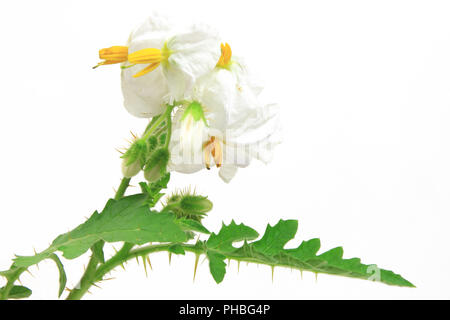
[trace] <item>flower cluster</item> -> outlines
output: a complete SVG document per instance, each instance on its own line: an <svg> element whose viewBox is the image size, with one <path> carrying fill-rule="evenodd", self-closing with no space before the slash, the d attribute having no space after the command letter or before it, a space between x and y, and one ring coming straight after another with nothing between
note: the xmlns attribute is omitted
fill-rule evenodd
<svg viewBox="0 0 450 320"><path fill-rule="evenodd" d="M273 104L264 104L259 97L262 88L256 83L242 60L233 56L230 45L221 41L217 32L209 27L202 25L179 26L160 16L151 16L131 33L126 46L115 46L100 50L99 55L103 61L96 66L121 63L122 72L121 77L125 108L134 116L154 119L162 116L168 109L170 125L169 141L164 144L170 152L158 162L171 171L190 173L216 166L222 179L227 182L231 180L239 167L247 167L253 157L267 163L271 160L274 146L280 142L280 126L278 106ZM128 175L133 175L148 166L147 171L153 170L147 162L149 162L137 146L131 158L129 151L125 159L124 172ZM158 167L157 172L167 169Z"/></svg>

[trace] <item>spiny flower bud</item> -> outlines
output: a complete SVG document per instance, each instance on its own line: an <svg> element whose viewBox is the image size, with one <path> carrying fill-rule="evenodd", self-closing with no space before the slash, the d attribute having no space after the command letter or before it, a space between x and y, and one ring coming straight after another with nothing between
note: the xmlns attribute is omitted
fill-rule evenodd
<svg viewBox="0 0 450 320"><path fill-rule="evenodd" d="M138 160L129 165L127 165L127 159L124 159L122 162L122 172L123 176L127 178L131 178L138 174L140 172L141 168L140 161Z"/></svg>
<svg viewBox="0 0 450 320"><path fill-rule="evenodd" d="M129 178L133 177L139 173L145 160L146 154L148 149L147 144L143 139L139 139L134 135L132 136L136 139L122 156L123 161L122 164L122 172L124 177Z"/></svg>
<svg viewBox="0 0 450 320"><path fill-rule="evenodd" d="M165 174L170 155L167 148L159 148L153 152L148 160L144 169L144 176L147 181L152 182L158 181L161 177Z"/></svg>
<svg viewBox="0 0 450 320"><path fill-rule="evenodd" d="M213 205L211 201L207 199L207 197L196 195L186 195L181 198L180 203L180 208L185 211L188 212L197 212L206 213L212 210Z"/></svg>
<svg viewBox="0 0 450 320"><path fill-rule="evenodd" d="M171 196L167 201L165 208L175 213L178 218L187 218L199 221L211 210L213 206L212 202L203 196L192 194L188 192L183 192L181 193L177 193Z"/></svg>
<svg viewBox="0 0 450 320"><path fill-rule="evenodd" d="M133 142L129 148L122 157L125 161L126 165L128 166L134 163L139 160L140 161L146 160L145 159L147 151L147 144L145 140L141 139L137 139L137 140Z"/></svg>

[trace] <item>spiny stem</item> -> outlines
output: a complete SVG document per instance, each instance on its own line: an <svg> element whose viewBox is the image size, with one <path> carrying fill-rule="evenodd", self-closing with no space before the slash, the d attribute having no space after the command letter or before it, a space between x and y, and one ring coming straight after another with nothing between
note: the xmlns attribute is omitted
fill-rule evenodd
<svg viewBox="0 0 450 320"><path fill-rule="evenodd" d="M116 200L120 200L118 199L122 198L125 193L125 192L129 186L129 184L131 180L131 178L126 178L124 177L121 182L117 191L114 198Z"/></svg>
<svg viewBox="0 0 450 320"><path fill-rule="evenodd" d="M144 257L151 253L163 251L167 251L172 244L153 245L140 248L130 251L132 244L125 243L123 248L115 255L110 259L100 266L96 272L94 281L98 281L102 280L104 276L118 266L127 261L131 259L135 259L137 257Z"/></svg>
<svg viewBox="0 0 450 320"><path fill-rule="evenodd" d="M17 268L8 278L7 284L3 288L0 292L0 300L7 300L9 296L10 291L13 287L16 280L18 280L21 274L27 270L26 268ZM13 267L14 266L10 267L13 268Z"/></svg>
<svg viewBox="0 0 450 320"><path fill-rule="evenodd" d="M172 111L174 107L174 105L167 105L165 112L158 118L155 122L145 133L142 138L145 140L147 140L153 133L163 121L170 117Z"/></svg>
<svg viewBox="0 0 450 320"><path fill-rule="evenodd" d="M95 254L92 254L87 266L76 288L74 288L66 298L68 300L79 300L87 292L89 288L93 283L93 277L95 276L95 272L100 261L96 258ZM123 197L129 185L131 178L125 178L125 176L122 180L116 193L114 199L118 200Z"/></svg>
<svg viewBox="0 0 450 320"><path fill-rule="evenodd" d="M165 251L169 252L170 249L175 243L149 245L138 248L132 249L133 245L129 243L125 243L121 250L120 250L111 258L97 268L90 280L91 282L82 287L82 292L77 290L75 294L71 293L68 298L80 299L84 293L86 293L90 286L97 282L104 280L104 276L117 267L130 260L138 258L146 259L151 253L161 252ZM185 251L194 253L196 256L196 261L201 254L205 254L206 252L204 248L200 246L191 244L177 243L177 245L181 246ZM237 261L238 265L242 262L263 263L265 262L255 258L243 258L239 256L230 255L225 258L230 260L232 259ZM279 264L276 266L287 267L287 265ZM270 265L273 271L275 265Z"/></svg>
<svg viewBox="0 0 450 320"><path fill-rule="evenodd" d="M130 243L125 242L120 250L108 261L97 269L99 262L93 253L87 267L79 283L77 288L73 289L68 296L66 300L77 300L82 298L83 296L94 282L101 280L103 276L102 271L106 265L113 266L110 270L111 270L118 265L123 265L124 262L128 260L128 254L134 245ZM171 113L175 106L168 104L164 113L147 129L143 136L143 139L148 139L158 128L163 121L167 121L167 134L165 143L165 147L167 147L170 141L171 127ZM116 200L118 200L124 196L125 192L129 186L131 178L123 178L114 198ZM100 279L97 274L100 272L101 275Z"/></svg>
<svg viewBox="0 0 450 320"><path fill-rule="evenodd" d="M93 279L96 268L99 262L97 258L96 258L94 254L93 253L85 270L85 271L76 288L72 289L70 293L67 298L67 300L78 300L86 293L89 288L93 283Z"/></svg>

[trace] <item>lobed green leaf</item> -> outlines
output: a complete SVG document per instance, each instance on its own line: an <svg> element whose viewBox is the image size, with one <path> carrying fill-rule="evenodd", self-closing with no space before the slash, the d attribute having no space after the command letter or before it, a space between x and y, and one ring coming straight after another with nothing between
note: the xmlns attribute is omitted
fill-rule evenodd
<svg viewBox="0 0 450 320"><path fill-rule="evenodd" d="M63 252L63 256L69 259L73 259L83 254L98 241L114 242L123 241L139 245L150 242L184 242L188 240L188 236L186 232L186 225L179 223L174 215L169 212L161 212L151 211L147 205L147 194L138 194L123 198L119 200L110 199L101 213L95 212L87 221L68 233L62 234L56 238L48 249L34 256L26 257L22 256L18 256L13 260L16 267L27 267L47 258L54 252L58 250Z"/></svg>
<svg viewBox="0 0 450 320"><path fill-rule="evenodd" d="M272 267L279 266L320 273L377 281L390 285L414 287L414 285L399 275L387 270L381 269L374 265L362 264L359 258L343 259L343 251L341 247L334 248L319 255L317 254L320 248L320 239L313 239L302 242L299 247L292 249L284 249L285 245L296 236L298 225L297 220L280 220L275 226L268 225L264 234L260 240L249 243L248 241L257 237L256 231L242 224L237 226L234 221L228 226L224 225L217 235L213 233L206 242L206 255L209 260L210 271L215 281L219 283L223 280L225 273L225 266L224 262L226 258L268 265ZM231 243L245 239L244 244L238 248L234 247Z"/></svg>

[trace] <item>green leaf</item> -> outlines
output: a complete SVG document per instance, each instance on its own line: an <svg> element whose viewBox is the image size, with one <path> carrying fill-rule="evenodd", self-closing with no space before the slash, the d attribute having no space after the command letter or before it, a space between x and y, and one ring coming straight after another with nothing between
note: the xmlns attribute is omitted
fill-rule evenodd
<svg viewBox="0 0 450 320"><path fill-rule="evenodd" d="M232 244L235 242L254 239L258 237L258 233L253 229L242 224L238 225L233 220L227 227L224 223L218 234L211 234L206 244L207 248L208 248L206 253L209 263L210 271L215 281L219 283L223 280L226 270L226 265L224 261L226 257L223 253L231 252L235 250Z"/></svg>
<svg viewBox="0 0 450 320"><path fill-rule="evenodd" d="M23 286L13 286L10 290L8 297L10 299L19 299L26 298L30 296L31 296L32 292L33 291L28 288ZM4 288L0 289L1 290Z"/></svg>
<svg viewBox="0 0 450 320"><path fill-rule="evenodd" d="M161 178L161 179L155 182L151 183L147 183L143 182L139 183L139 184L141 188L142 192L148 196L147 202L150 207L154 207L164 194L160 191L166 188L170 179L170 173L165 173Z"/></svg>
<svg viewBox="0 0 450 320"><path fill-rule="evenodd" d="M211 273L216 282L222 281L225 273L224 258L232 259L268 265L272 267L278 266L320 273L377 281L390 285L414 287L414 285L399 275L387 270L381 269L374 265L362 264L359 258L343 259L343 251L341 247L334 248L319 255L317 254L320 248L320 239L313 239L302 242L299 247L291 249L284 248L287 243L294 238L297 231L298 223L294 220L281 220L274 227L268 225L264 234L260 240L249 243L250 237L252 231L256 233L253 229L242 225L237 225L233 222L228 226L224 225L218 234L212 234L206 242L206 254L209 260ZM233 247L231 243L245 239L244 244L238 248Z"/></svg>
<svg viewBox="0 0 450 320"><path fill-rule="evenodd" d="M168 251L172 253L177 254L185 255L185 251L181 245L177 244L173 245L168 248Z"/></svg>
<svg viewBox="0 0 450 320"><path fill-rule="evenodd" d="M191 230L207 234L210 234L210 231L207 229L199 222L198 221L189 219L182 218L177 220L177 223L184 227L188 230Z"/></svg>
<svg viewBox="0 0 450 320"><path fill-rule="evenodd" d="M286 243L290 240L294 238L297 231L298 226L298 222L295 220L280 220L278 224L273 227L268 225L264 234L262 238L258 241L253 243L253 247L260 252L270 256L275 254L282 250Z"/></svg>
<svg viewBox="0 0 450 320"><path fill-rule="evenodd" d="M223 224L221 229L217 235L213 233L207 241L207 247L213 249L219 250L223 252L227 252L235 250L232 243L244 240L250 240L254 239L258 237L258 233L251 228L243 224L237 225L232 219L231 224L227 226Z"/></svg>
<svg viewBox="0 0 450 320"><path fill-rule="evenodd" d="M139 245L150 242L183 242L188 240L188 236L173 214L169 212L159 213L154 211L150 211L146 202L147 198L147 194L138 194L122 198L119 200L109 200L104 209L100 214L96 212L85 222L70 232L61 235L56 238L48 249L32 257L23 257L19 256L14 259L15 266L22 267L27 267L49 257L54 252L58 250L63 252L63 256L69 259L73 259L83 254L98 241L114 242L123 241Z"/></svg>
<svg viewBox="0 0 450 320"><path fill-rule="evenodd" d="M207 257L209 261L209 263L210 271L216 283L219 283L223 281L226 271L226 264L224 261L226 257L225 255L212 251L207 251Z"/></svg>
<svg viewBox="0 0 450 320"><path fill-rule="evenodd" d="M49 258L53 260L56 264L59 271L59 287L58 296L59 298L62 294L66 286L67 281L67 277L65 272L64 267L62 263L56 254L52 254Z"/></svg>

